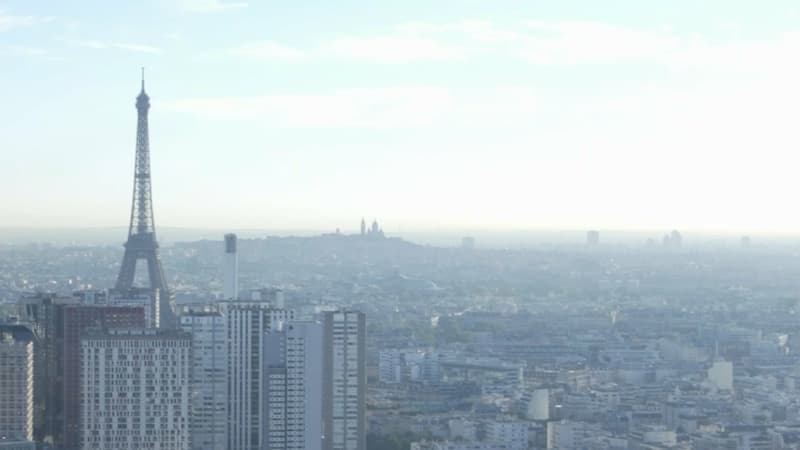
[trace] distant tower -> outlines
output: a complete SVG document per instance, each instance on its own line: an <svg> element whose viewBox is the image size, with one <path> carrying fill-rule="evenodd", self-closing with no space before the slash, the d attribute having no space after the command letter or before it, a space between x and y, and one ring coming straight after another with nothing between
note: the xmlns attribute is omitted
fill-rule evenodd
<svg viewBox="0 0 800 450"><path fill-rule="evenodd" d="M146 259L148 270L148 275L151 289L158 290L160 297L160 314L165 315L171 318L170 295L158 254L158 245L156 237L152 201L152 197L148 121L148 112L150 105L149 97L145 92L144 73L142 79L141 91L137 98L136 105L138 114L135 166L133 194L128 238L125 244L125 251L119 275L114 289L121 292L128 292L133 286L137 261Z"/></svg>
<svg viewBox="0 0 800 450"><path fill-rule="evenodd" d="M230 300L238 298L238 271L237 236L234 234L227 234L224 236L225 246L225 253L223 289L224 300Z"/></svg>
<svg viewBox="0 0 800 450"><path fill-rule="evenodd" d="M600 239L599 231L595 230L591 230L587 232L587 245L591 246L595 246L599 244L599 237Z"/></svg>
<svg viewBox="0 0 800 450"><path fill-rule="evenodd" d="M365 218L362 218L360 226L360 232L361 236L367 235L366 234L366 223L364 219Z"/></svg>
<svg viewBox="0 0 800 450"><path fill-rule="evenodd" d="M380 230L379 227L377 220L378 219L374 219L371 228L371 233L374 234L378 234Z"/></svg>
<svg viewBox="0 0 800 450"><path fill-rule="evenodd" d="M682 246L682 237L679 231L675 230L673 230L670 234L670 242L672 247L679 248Z"/></svg>
<svg viewBox="0 0 800 450"><path fill-rule="evenodd" d="M462 238L462 242L461 247L464 249L470 250L474 249L475 245L475 238L471 236L466 236Z"/></svg>

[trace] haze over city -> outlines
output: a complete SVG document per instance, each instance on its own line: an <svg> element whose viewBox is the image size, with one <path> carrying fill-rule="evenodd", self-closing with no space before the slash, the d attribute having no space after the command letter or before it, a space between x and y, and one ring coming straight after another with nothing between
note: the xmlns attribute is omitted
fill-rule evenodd
<svg viewBox="0 0 800 450"><path fill-rule="evenodd" d="M124 226L128 210L133 143L133 102L143 65L152 102L150 134L157 224L165 227L284 230L355 230L359 218L378 218L392 231L467 229L504 230L582 229L789 232L800 229L800 212L792 206L798 186L795 170L799 137L796 132L800 39L797 2L683 1L648 3L633 0L541 2L521 1L297 2L197 0L36 4L11 0L0 3L0 79L7 107L0 112L4 164L0 165L2 227L77 228Z"/></svg>

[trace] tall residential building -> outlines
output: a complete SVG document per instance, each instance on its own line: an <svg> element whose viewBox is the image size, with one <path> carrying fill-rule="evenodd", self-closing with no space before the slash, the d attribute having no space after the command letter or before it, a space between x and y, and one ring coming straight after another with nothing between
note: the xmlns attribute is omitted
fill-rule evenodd
<svg viewBox="0 0 800 450"><path fill-rule="evenodd" d="M266 333L277 327L279 323L285 323L294 319L294 311L274 308L269 302L259 301L224 301L219 304L220 310L227 320L228 344L228 446L228 450L261 450L263 441L263 425L265 404L263 403L264 383L263 371L264 337Z"/></svg>
<svg viewBox="0 0 800 450"><path fill-rule="evenodd" d="M53 395L59 397L63 410L63 432L60 439L55 442L58 448L66 450L74 450L80 448L80 343L81 335L90 328L122 329L141 328L145 327L145 312L143 307L122 307L70 305L64 307L63 316L63 328L60 352L62 361L61 368L63 372L61 377L62 383Z"/></svg>
<svg viewBox="0 0 800 450"><path fill-rule="evenodd" d="M226 448L227 444L228 397L227 320L217 311L210 308L203 311L190 311L182 315L180 319L183 331L191 333L193 346L190 389L191 395L191 412L189 424L191 448L195 450Z"/></svg>
<svg viewBox="0 0 800 450"><path fill-rule="evenodd" d="M365 394L366 390L365 326L365 315L357 311L344 310L340 311L325 312L322 317L323 330L323 448L327 450L366 450Z"/></svg>
<svg viewBox="0 0 800 450"><path fill-rule="evenodd" d="M63 319L65 306L80 304L78 298L62 297L52 293L36 293L38 294L22 297L18 303L18 314L20 322L29 326L35 335L34 352L34 440L40 442L61 443L63 436L63 360Z"/></svg>
<svg viewBox="0 0 800 450"><path fill-rule="evenodd" d="M132 450L141 449L164 450L189 450L190 371L192 364L192 340L190 335L182 331L149 329L127 330L96 330L86 330L81 339L81 388L81 448L85 450Z"/></svg>
<svg viewBox="0 0 800 450"><path fill-rule="evenodd" d="M599 231L595 230L591 230L587 232L586 241L588 246L595 246L599 245L600 236Z"/></svg>
<svg viewBox="0 0 800 450"><path fill-rule="evenodd" d="M226 234L224 237L225 251L223 289L223 300L232 300L238 298L238 267L237 244L237 236L234 234Z"/></svg>
<svg viewBox="0 0 800 450"><path fill-rule="evenodd" d="M323 327L319 322L291 322L266 334L264 344L264 375L265 383L263 395L266 409L264 416L264 449L277 450L320 450L322 446Z"/></svg>
<svg viewBox="0 0 800 450"><path fill-rule="evenodd" d="M33 441L34 413L34 333L28 328L21 325L0 325L0 441Z"/></svg>

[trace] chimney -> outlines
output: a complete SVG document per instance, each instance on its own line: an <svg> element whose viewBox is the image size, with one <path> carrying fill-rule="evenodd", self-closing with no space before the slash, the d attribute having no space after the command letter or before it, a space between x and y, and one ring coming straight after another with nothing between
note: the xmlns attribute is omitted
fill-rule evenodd
<svg viewBox="0 0 800 450"><path fill-rule="evenodd" d="M225 246L224 275L223 288L223 300L230 300L238 298L238 267L237 244L237 236L234 234L227 234L224 236Z"/></svg>

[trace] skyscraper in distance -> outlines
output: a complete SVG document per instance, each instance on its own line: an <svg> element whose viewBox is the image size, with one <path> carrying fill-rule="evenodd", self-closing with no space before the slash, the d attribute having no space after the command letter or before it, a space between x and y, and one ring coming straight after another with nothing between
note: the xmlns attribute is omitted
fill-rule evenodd
<svg viewBox="0 0 800 450"><path fill-rule="evenodd" d="M366 327L365 316L362 312L349 310L324 312L322 317L323 331L323 441L323 450L366 450L366 374L365 339Z"/></svg>
<svg viewBox="0 0 800 450"><path fill-rule="evenodd" d="M4 440L12 441L30 441L34 439L33 433L34 421L34 333L28 328L21 325L0 325L0 442Z"/></svg>
<svg viewBox="0 0 800 450"><path fill-rule="evenodd" d="M600 245L599 244L599 240L600 238L599 231L595 230L589 230L587 233L586 239L587 245L592 246Z"/></svg>
<svg viewBox="0 0 800 450"><path fill-rule="evenodd" d="M228 450L262 450L265 406L263 401L264 389L263 363L264 353L264 336L280 324L294 320L294 311L276 308L267 301L255 301L233 300L218 303L220 310L226 319L229 338L227 347L228 357L228 446Z"/></svg>
<svg viewBox="0 0 800 450"><path fill-rule="evenodd" d="M264 352L264 402L266 409L264 416L264 448L272 450L318 450L322 448L322 430L323 346L322 325L318 322L305 322L294 321L283 325L278 329L272 330L265 335Z"/></svg>
<svg viewBox="0 0 800 450"><path fill-rule="evenodd" d="M193 352L192 356L190 392L191 396L191 413L189 422L190 432L190 447L195 450L226 448L227 444L228 396L228 381L227 324L226 319L214 307L201 310L191 310L181 315L180 319L182 329L191 334Z"/></svg>
<svg viewBox="0 0 800 450"><path fill-rule="evenodd" d="M60 446L63 439L64 424L63 415L63 366L64 312L66 307L81 304L77 298L60 296L52 293L37 293L20 299L18 303L18 313L20 322L30 327L35 336L34 361L34 440L53 442Z"/></svg>

